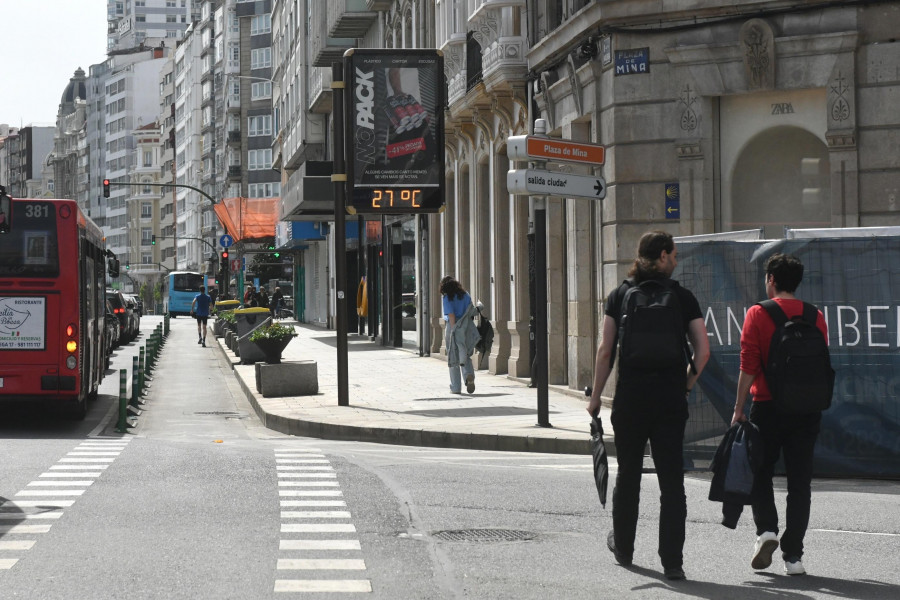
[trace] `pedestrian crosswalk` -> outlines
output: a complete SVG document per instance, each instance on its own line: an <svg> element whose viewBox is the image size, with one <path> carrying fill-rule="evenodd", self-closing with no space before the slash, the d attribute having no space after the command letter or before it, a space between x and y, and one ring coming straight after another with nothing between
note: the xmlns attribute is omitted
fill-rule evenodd
<svg viewBox="0 0 900 600"><path fill-rule="evenodd" d="M320 450L306 447L300 449L275 449L275 457L281 513L281 535L276 569L277 573L274 589L275 593L365 593L373 591L370 580L347 573L361 574L367 567L362 556L356 528L330 461Z"/></svg>
<svg viewBox="0 0 900 600"><path fill-rule="evenodd" d="M63 509L70 507L83 495L104 471L126 447L131 438L110 438L94 437L85 440L36 479L14 495L13 499L0 503L0 570L12 569L36 544L38 535L50 532L54 520L60 519L64 513Z"/></svg>

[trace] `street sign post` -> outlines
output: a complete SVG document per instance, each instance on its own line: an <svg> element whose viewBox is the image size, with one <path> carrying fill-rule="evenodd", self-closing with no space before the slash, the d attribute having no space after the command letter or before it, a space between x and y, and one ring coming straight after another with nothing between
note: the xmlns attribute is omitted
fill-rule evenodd
<svg viewBox="0 0 900 600"><path fill-rule="evenodd" d="M606 197L606 183L603 177L568 174L535 169L508 170L507 179L507 186L510 193L565 197L574 197L596 199L602 199Z"/></svg>
<svg viewBox="0 0 900 600"><path fill-rule="evenodd" d="M594 165L602 165L605 161L605 147L594 144L588 144L544 137L527 136L512 136L507 138L507 155L510 160L530 160L554 162L558 161L571 162Z"/></svg>

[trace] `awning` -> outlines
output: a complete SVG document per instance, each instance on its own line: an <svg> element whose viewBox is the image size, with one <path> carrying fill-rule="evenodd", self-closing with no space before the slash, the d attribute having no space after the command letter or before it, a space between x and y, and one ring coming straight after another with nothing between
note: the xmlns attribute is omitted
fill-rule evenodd
<svg viewBox="0 0 900 600"><path fill-rule="evenodd" d="M239 198L227 198L214 205L215 213L229 235L233 237L235 241L252 241L275 237L275 225L277 221L277 210L278 198Z"/></svg>

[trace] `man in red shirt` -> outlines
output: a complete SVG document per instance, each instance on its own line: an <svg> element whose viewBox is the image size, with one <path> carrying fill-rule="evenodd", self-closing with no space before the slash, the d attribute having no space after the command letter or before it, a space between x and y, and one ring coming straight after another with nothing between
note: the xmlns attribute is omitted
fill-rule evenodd
<svg viewBox="0 0 900 600"><path fill-rule="evenodd" d="M785 573L792 575L802 575L806 572L801 561L803 553L803 541L809 522L814 449L820 427L821 413L785 414L776 410L763 370L768 358L771 339L777 327L763 307L754 305L747 311L741 335L740 371L732 424L746 420L744 406L749 392L753 400L748 419L759 428L764 447L764 462L754 481L752 511L758 534L751 562L752 569L765 569L771 565L773 554L778 547L778 515L774 498L773 481L774 467L780 454L784 455L788 491L785 529L780 541ZM803 302L793 295L803 276L803 264L794 255L774 254L765 263L765 285L767 297L774 300L789 318L803 314ZM821 311L817 311L817 325L827 340L827 327Z"/></svg>

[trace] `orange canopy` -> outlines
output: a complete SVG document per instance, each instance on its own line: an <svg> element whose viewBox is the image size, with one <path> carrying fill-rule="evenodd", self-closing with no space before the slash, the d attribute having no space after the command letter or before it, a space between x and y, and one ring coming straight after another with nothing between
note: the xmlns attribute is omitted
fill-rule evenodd
<svg viewBox="0 0 900 600"><path fill-rule="evenodd" d="M278 198L239 198L226 198L214 205L215 213L229 235L233 237L235 241L250 241L274 237L277 218L277 204Z"/></svg>

